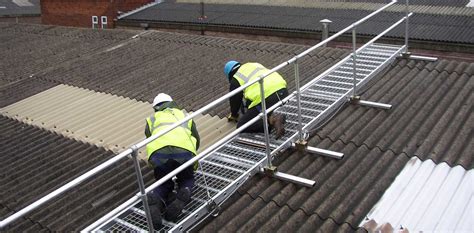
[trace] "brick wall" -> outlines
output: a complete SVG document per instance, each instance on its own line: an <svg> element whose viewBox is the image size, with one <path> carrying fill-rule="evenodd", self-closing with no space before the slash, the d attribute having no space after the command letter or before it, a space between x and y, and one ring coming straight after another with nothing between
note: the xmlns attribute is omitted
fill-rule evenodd
<svg viewBox="0 0 474 233"><path fill-rule="evenodd" d="M98 16L99 20L99 28L100 26L100 16L107 16L107 28L114 28L114 19L116 19L118 11L126 12L132 10L145 4L154 1L152 0L41 0L42 23L46 24L67 26L86 27L92 27L92 16Z"/></svg>

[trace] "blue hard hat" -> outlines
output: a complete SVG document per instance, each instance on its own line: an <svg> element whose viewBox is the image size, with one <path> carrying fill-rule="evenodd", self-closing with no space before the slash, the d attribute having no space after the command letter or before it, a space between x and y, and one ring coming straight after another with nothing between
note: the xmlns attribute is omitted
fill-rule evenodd
<svg viewBox="0 0 474 233"><path fill-rule="evenodd" d="M236 68L240 66L240 63L236 61L232 60L230 61L229 61L225 64L224 68L224 72L228 79L230 80L231 77L229 76L232 71Z"/></svg>

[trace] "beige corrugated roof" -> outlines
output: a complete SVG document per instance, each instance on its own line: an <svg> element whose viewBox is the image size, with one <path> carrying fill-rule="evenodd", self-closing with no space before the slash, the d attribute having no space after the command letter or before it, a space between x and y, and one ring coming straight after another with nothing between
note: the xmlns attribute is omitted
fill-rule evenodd
<svg viewBox="0 0 474 233"><path fill-rule="evenodd" d="M205 0L202 2L209 4L235 4L256 5L279 6L302 7L330 9L340 9L363 10L372 11L378 9L387 3L376 3L354 2L347 2L339 0L266 0L244 0L240 1L228 0ZM416 5L410 5L410 11L416 13L448 15L455 15L474 16L474 8L464 7L436 6ZM390 7L385 11L398 12L405 12L405 7L404 2L400 2L399 4ZM176 2L187 3L199 3L203 0L179 0Z"/></svg>
<svg viewBox="0 0 474 233"><path fill-rule="evenodd" d="M144 139L145 118L151 115L153 111L149 103L138 101L131 99L103 93L96 92L85 89L63 85L59 85L1 109L0 114L19 120L23 122L50 130L71 138L103 147L113 151L118 152ZM235 128L236 126L216 116L200 115L194 119L201 137L201 151ZM142 149L139 155L143 158L144 154Z"/></svg>

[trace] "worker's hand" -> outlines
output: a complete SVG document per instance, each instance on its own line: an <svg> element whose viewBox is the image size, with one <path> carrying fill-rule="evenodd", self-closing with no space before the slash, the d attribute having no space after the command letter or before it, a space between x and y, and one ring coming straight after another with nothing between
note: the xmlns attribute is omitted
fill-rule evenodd
<svg viewBox="0 0 474 233"><path fill-rule="evenodd" d="M229 113L226 118L228 118L226 119L230 122L232 121L234 122L238 122L239 115L234 116L230 113Z"/></svg>

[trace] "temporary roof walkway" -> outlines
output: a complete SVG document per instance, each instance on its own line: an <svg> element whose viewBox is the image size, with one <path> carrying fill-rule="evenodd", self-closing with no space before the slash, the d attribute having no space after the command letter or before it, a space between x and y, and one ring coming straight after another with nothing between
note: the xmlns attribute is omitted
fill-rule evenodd
<svg viewBox="0 0 474 233"><path fill-rule="evenodd" d="M396 45L376 44L375 42L386 33L403 22L408 22L408 4L406 16L364 45L356 50L356 26L397 2L393 1L388 4L302 53L272 69L265 74L216 100L157 134L135 145L42 198L2 221L0 227L4 226L37 207L125 157L131 155L134 160L140 192L89 226L83 231L148 231L152 229L151 219L146 194L174 176L185 168L197 161L200 165L195 175L196 180L191 202L187 205L176 223L164 222L164 229L153 229L177 232L186 231L210 215L218 213L219 206L240 186L248 179L259 172L264 172L270 176L307 186L314 186L315 182L307 179L279 172L272 164L272 156L292 146L335 158L342 158L343 154L306 146L305 139L308 130L325 120L349 99L354 103L390 109L390 106L361 100L356 95L356 90L360 88L403 53L406 57L412 57L407 52L407 38L405 45ZM278 103L267 109L263 100L261 104L262 113L179 167L145 189L137 158L138 149L192 118L206 111L258 81L263 97L263 78L292 63L295 70L296 91ZM353 53L302 87L299 86L299 61L315 49L321 46L352 29L354 52ZM267 121L267 113L274 110L287 116L286 133L280 140L272 140L274 132L268 132ZM263 118L265 134L245 134L237 135L244 129Z"/></svg>
<svg viewBox="0 0 474 233"><path fill-rule="evenodd" d="M273 155L304 140L304 133L325 119L333 113L351 97L354 102L390 109L389 105L380 104L359 100L356 96L356 90L365 84L405 51L407 45L397 45L379 44L373 43L385 33L383 33L372 40L317 77L300 89L298 65L295 60L295 77L298 91L281 101L281 106L274 111L285 115L287 120L285 125L286 133L280 140L273 139L275 132L270 132L271 136L266 140L265 134L243 134L234 137L229 141L211 152L210 154L199 160L199 167L195 174L196 181L191 202L187 204L176 223L164 221L162 229L154 229L175 232L188 230L208 216L217 213L220 205L248 179L259 172L263 172L271 166L267 150ZM133 202L120 206L114 211L100 219L84 230L86 231L148 231L147 216L141 199L136 198ZM272 171L272 176L310 186L315 185L312 181L282 173ZM312 148L311 151L335 158L343 158L341 153ZM407 16L392 26L387 31L401 23Z"/></svg>
<svg viewBox="0 0 474 233"><path fill-rule="evenodd" d="M264 145L264 134L245 134L235 138L222 146L203 159L199 161L200 166L195 175L196 182L192 197L192 201L186 206L177 223L165 222L162 230L171 231L182 231L188 229L214 211L218 211L216 207L226 200L234 191L248 179L262 170L267 163L267 158ZM314 83L303 88L301 92L301 109L303 125L307 128L315 123L320 121L347 101L351 94L353 87L352 68L352 54L330 69L331 71L315 79ZM358 51L357 69L359 73L357 77L357 87L360 87L393 61L403 50L404 46L377 44L372 44ZM132 207L124 210L96 228L87 228L87 230L114 231L148 231L146 216L141 199L133 202ZM286 115L287 121L285 128L288 133L280 140L270 140L270 150L285 149L291 146L291 141L298 137L298 103L296 95L275 111Z"/></svg>

